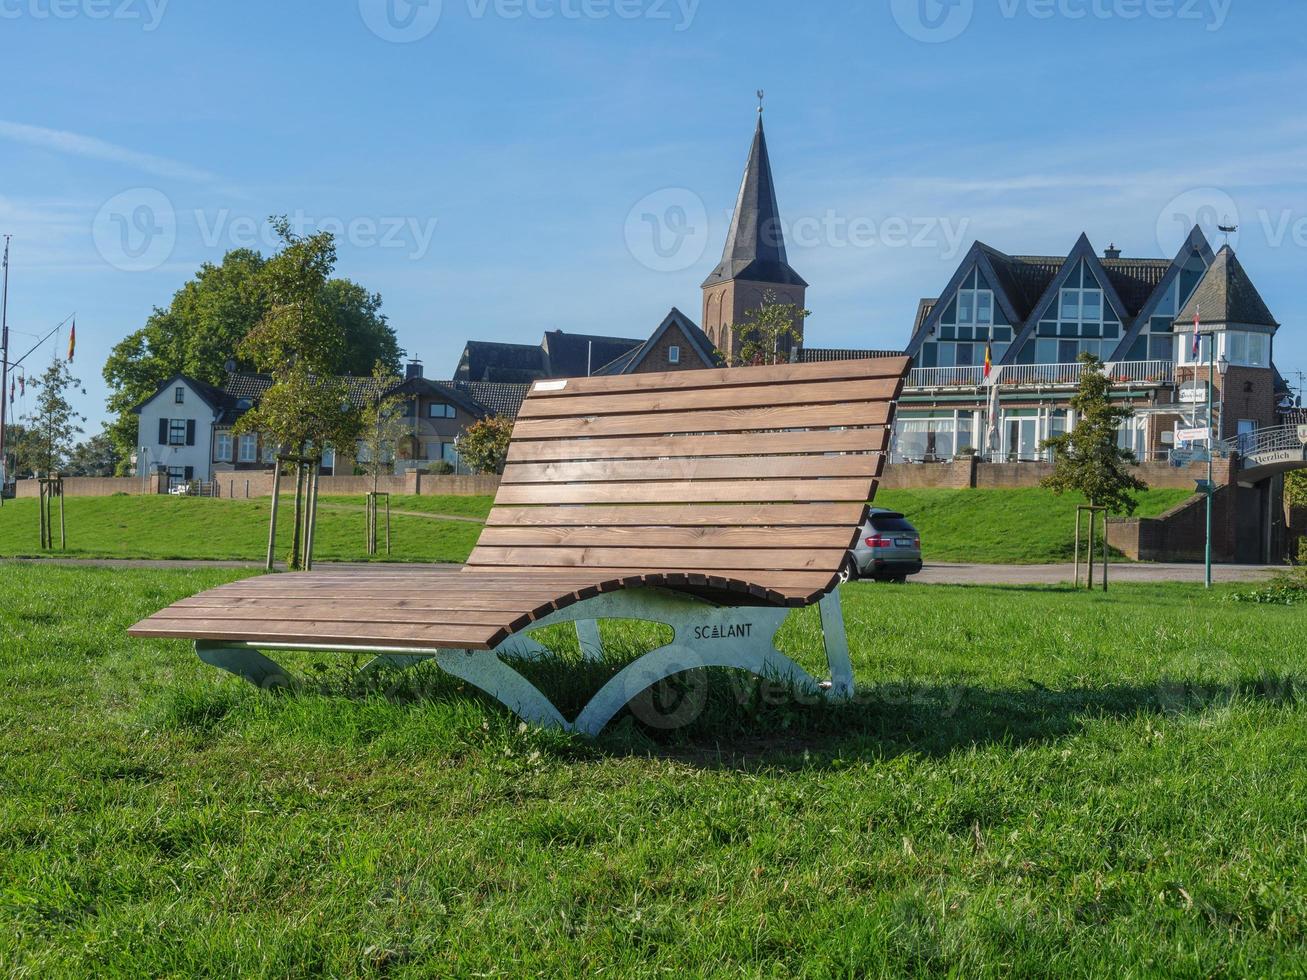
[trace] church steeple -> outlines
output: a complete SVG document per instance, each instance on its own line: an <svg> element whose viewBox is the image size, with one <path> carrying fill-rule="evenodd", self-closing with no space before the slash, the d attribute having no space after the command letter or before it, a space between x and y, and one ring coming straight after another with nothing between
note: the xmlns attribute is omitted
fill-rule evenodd
<svg viewBox="0 0 1307 980"><path fill-rule="evenodd" d="M789 266L762 117L759 115L756 131L737 200L721 263L703 284L705 288L727 280L740 279L784 285L808 286L806 282Z"/></svg>
<svg viewBox="0 0 1307 980"><path fill-rule="evenodd" d="M720 350L731 356L737 343L730 326L743 322L748 311L759 308L770 294L774 294L777 302L804 306L807 282L789 265L760 104L758 122L721 261L704 283L704 329Z"/></svg>

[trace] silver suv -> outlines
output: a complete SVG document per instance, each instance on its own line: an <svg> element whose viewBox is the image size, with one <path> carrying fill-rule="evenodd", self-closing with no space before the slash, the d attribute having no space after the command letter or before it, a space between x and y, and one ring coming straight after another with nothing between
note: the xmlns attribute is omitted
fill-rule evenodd
<svg viewBox="0 0 1307 980"><path fill-rule="evenodd" d="M868 520L860 529L858 541L852 552L854 560L854 577L903 583L909 575L920 572L923 566L920 533L901 513L883 508L872 508Z"/></svg>

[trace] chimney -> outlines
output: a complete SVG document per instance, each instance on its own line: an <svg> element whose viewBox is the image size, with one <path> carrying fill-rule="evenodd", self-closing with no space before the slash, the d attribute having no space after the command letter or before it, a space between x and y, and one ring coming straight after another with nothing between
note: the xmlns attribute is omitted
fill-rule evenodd
<svg viewBox="0 0 1307 980"><path fill-rule="evenodd" d="M406 369L405 380L420 379L423 377L423 366L421 360L414 359L407 364Z"/></svg>
<svg viewBox="0 0 1307 980"><path fill-rule="evenodd" d="M1113 260L1120 259L1122 254L1121 250L1113 243L1104 251L1104 258L1108 260Z"/></svg>

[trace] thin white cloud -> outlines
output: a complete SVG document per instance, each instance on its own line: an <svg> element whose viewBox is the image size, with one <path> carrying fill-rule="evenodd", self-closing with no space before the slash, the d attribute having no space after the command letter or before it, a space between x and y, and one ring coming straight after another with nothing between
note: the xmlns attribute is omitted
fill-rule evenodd
<svg viewBox="0 0 1307 980"><path fill-rule="evenodd" d="M0 120L0 138L64 154L117 163L134 168L157 177L195 182L213 182L219 179L216 175L184 163L151 154L139 152L92 137L70 132Z"/></svg>

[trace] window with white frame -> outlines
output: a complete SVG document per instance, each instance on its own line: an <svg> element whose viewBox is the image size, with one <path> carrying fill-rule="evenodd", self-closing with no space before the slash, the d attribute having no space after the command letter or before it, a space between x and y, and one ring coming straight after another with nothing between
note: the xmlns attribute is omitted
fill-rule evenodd
<svg viewBox="0 0 1307 980"><path fill-rule="evenodd" d="M242 463L255 463L258 459L258 439L256 434L243 434L239 437L238 446L238 461Z"/></svg>
<svg viewBox="0 0 1307 980"><path fill-rule="evenodd" d="M215 446L214 461L228 463L232 462L232 457L233 441L231 432L223 430L216 433L215 438Z"/></svg>
<svg viewBox="0 0 1307 980"><path fill-rule="evenodd" d="M994 363L998 363L1006 354L1013 339L1013 329L996 303L994 292L978 268L971 268L953 297L944 307L932 338L924 344L916 366L925 368L946 367L975 367L983 364L987 347L991 349Z"/></svg>
<svg viewBox="0 0 1307 980"><path fill-rule="evenodd" d="M676 365L680 364L680 358L681 352L680 347L676 345L669 346L668 355L668 360L669 364Z"/></svg>
<svg viewBox="0 0 1307 980"><path fill-rule="evenodd" d="M975 448L978 441L976 427L977 413L972 410L955 411L908 412L900 414L896 420L894 439L894 454L896 459L914 462L948 461L964 450Z"/></svg>
<svg viewBox="0 0 1307 980"><path fill-rule="evenodd" d="M1177 339L1178 355L1177 360L1180 365L1208 365L1212 350L1212 337L1210 333L1200 333L1198 351L1195 355L1194 333L1191 329L1189 332L1178 334Z"/></svg>
<svg viewBox="0 0 1307 980"><path fill-rule="evenodd" d="M1107 301L1102 287L1085 263L1081 261L1065 282L1054 305L1045 311L1036 328L1035 364L1074 363L1082 353L1089 353L1103 360L1109 359L1120 342L1122 327L1120 319Z"/></svg>
<svg viewBox="0 0 1307 980"><path fill-rule="evenodd" d="M1220 347L1221 355L1227 358L1231 365L1264 368L1270 366L1270 338L1266 334L1243 331L1229 331L1223 335Z"/></svg>
<svg viewBox="0 0 1307 980"><path fill-rule="evenodd" d="M263 450L262 459L263 463L268 464L274 463L277 453L277 447L273 444L271 440L265 439L263 442Z"/></svg>

